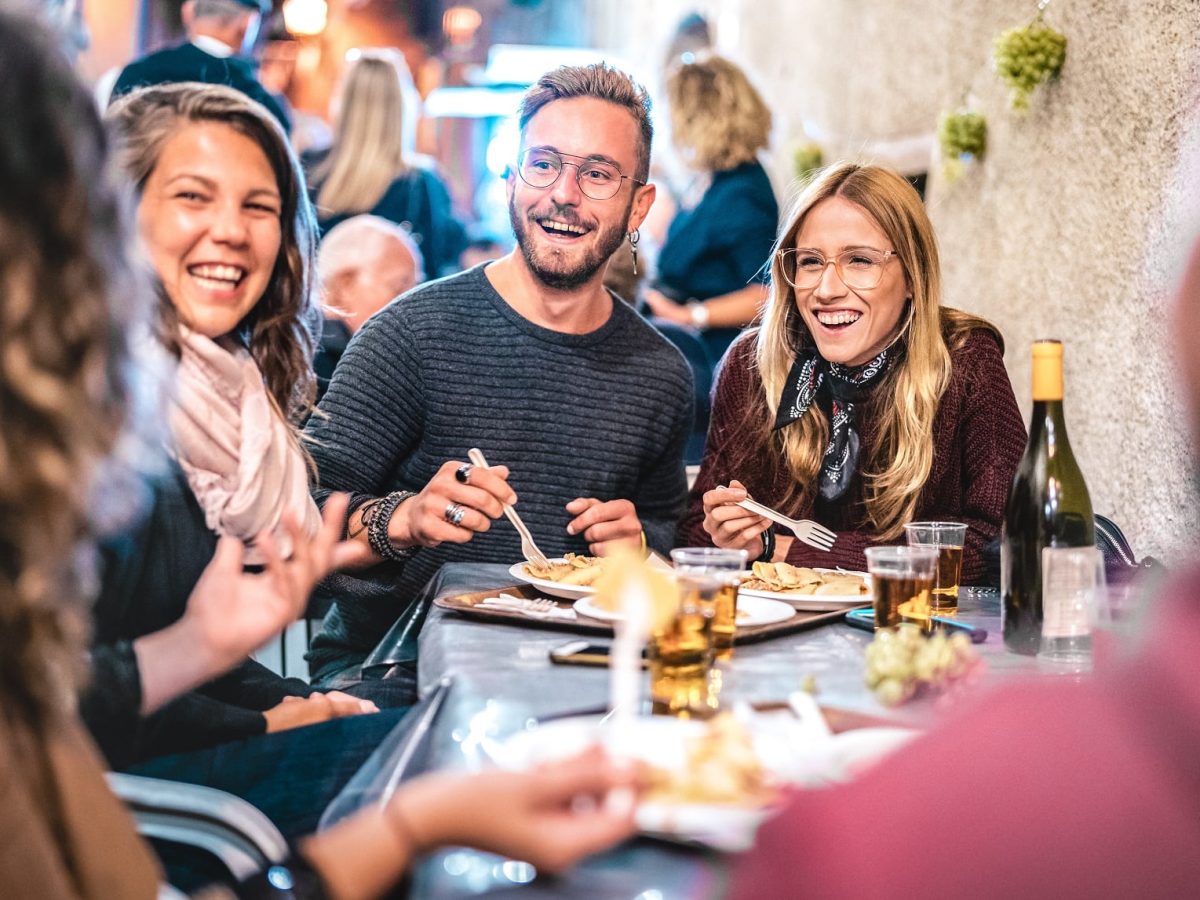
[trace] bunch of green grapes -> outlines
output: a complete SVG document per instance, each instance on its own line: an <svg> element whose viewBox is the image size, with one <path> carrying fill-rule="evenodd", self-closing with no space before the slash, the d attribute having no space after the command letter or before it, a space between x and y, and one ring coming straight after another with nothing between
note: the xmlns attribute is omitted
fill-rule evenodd
<svg viewBox="0 0 1200 900"><path fill-rule="evenodd" d="M866 650L865 685L873 690L878 700L886 706L895 706L909 699L923 689L939 690L965 675L978 664L979 658L966 635L958 632L948 637L943 631L926 638L918 625L902 625L894 630L880 630Z"/></svg>
<svg viewBox="0 0 1200 900"><path fill-rule="evenodd" d="M943 174L947 181L952 182L960 176L962 171L962 159L967 158L982 159L986 151L987 135L987 123L983 115L969 110L960 110L955 112L943 112L939 118L937 134L940 152L943 163Z"/></svg>
<svg viewBox="0 0 1200 900"><path fill-rule="evenodd" d="M1030 24L1005 31L995 40L993 56L997 72L1009 87L1010 106L1015 110L1023 111L1029 108L1029 96L1037 86L1059 73L1065 61L1067 40L1066 36L1047 25L1040 14Z"/></svg>

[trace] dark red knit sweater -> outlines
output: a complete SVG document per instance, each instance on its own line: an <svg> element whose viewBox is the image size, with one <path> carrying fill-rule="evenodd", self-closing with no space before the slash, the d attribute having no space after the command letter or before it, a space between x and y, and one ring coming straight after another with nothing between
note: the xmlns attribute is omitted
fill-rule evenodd
<svg viewBox="0 0 1200 900"><path fill-rule="evenodd" d="M930 475L916 508L915 519L960 521L969 525L962 571L963 584L977 583L985 574L980 549L999 534L1008 492L1025 445L1026 433L998 343L990 331L972 330L961 349L952 352L952 375L933 424L934 456ZM733 479L741 481L755 499L779 509L790 475L774 464L763 448L754 453L743 425L746 407L759 401L760 382L753 364L753 336L744 335L731 347L718 378L706 448L700 473L690 495L688 512L680 529L680 544L694 546L712 545L703 527L702 493ZM786 561L800 565L865 569L864 548L881 542L866 526L861 479L839 503L809 502L792 516L815 519L839 534L831 552L824 552L796 541L792 545ZM870 401L861 410L858 425L863 447L860 463L868 459L875 434L876 414ZM751 461L737 466L739 458Z"/></svg>

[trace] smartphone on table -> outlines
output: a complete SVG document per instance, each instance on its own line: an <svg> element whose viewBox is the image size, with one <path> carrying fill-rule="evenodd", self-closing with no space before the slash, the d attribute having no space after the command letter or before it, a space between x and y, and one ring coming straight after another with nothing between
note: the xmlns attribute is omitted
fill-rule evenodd
<svg viewBox="0 0 1200 900"><path fill-rule="evenodd" d="M563 665L576 665L608 667L611 651L611 645L594 643L584 640L574 640L552 649L549 654L552 663ZM645 652L643 650L642 667L646 666Z"/></svg>

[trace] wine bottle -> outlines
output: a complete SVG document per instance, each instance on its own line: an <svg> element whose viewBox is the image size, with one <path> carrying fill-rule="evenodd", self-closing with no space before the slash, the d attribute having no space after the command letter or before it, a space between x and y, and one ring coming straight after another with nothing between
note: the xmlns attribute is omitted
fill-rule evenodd
<svg viewBox="0 0 1200 900"><path fill-rule="evenodd" d="M1041 558L1044 547L1085 547L1094 545L1094 520L1088 489L1068 441L1063 408L1063 344L1055 340L1044 340L1033 343L1033 405L1027 445L1009 493L1001 538L1001 585L1004 642L1010 650L1029 655L1038 653L1043 619Z"/></svg>

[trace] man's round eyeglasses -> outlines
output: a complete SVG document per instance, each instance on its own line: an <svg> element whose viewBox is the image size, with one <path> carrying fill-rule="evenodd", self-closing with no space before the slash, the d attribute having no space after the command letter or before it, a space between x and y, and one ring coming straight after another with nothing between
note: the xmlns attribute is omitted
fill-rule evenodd
<svg viewBox="0 0 1200 900"><path fill-rule="evenodd" d="M549 149L531 148L522 152L518 158L517 172L525 183L536 188L546 188L555 184L561 175L565 165L576 167L576 180L582 193L591 199L605 200L617 195L625 178L640 185L646 182L622 174L616 166L603 161L559 153Z"/></svg>
<svg viewBox="0 0 1200 900"><path fill-rule="evenodd" d="M847 250L828 259L817 250L789 248L778 253L778 258L784 277L790 285L797 289L808 290L816 287L820 282L828 265L832 263L845 286L854 290L869 290L880 284L885 266L890 258L897 255L895 250L881 251L868 248L858 248Z"/></svg>

